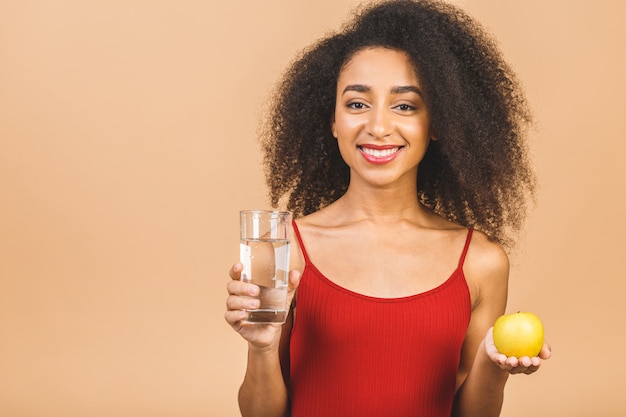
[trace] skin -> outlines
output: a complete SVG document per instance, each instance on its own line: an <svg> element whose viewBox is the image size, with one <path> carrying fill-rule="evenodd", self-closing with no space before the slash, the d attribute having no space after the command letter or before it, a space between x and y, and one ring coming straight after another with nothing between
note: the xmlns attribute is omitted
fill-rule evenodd
<svg viewBox="0 0 626 417"><path fill-rule="evenodd" d="M421 205L417 197L419 164L431 141L430 119L416 72L405 54L399 51L376 47L359 51L342 67L337 86L337 98L332 129L343 158L350 168L350 184L346 194L330 205L297 221L313 263L336 284L362 294L387 298L402 297L427 291L443 283L456 268L467 234L467 229L448 221ZM453 416L499 416L508 374L533 373L551 353L547 343L536 358L509 358L497 352L493 343L492 324L506 309L509 262L503 249L480 232L474 232L463 268L472 301L472 314L463 347L458 371ZM238 397L243 416L288 416L288 347L293 313L284 325L250 325L243 322L247 314L245 310L258 307L258 287L240 281L241 264L237 263L231 269L225 320L249 343L248 366ZM291 256L288 302L293 300L304 266L304 258L297 244ZM405 274L407 270L420 271L415 275ZM369 244L355 248L355 241Z"/></svg>

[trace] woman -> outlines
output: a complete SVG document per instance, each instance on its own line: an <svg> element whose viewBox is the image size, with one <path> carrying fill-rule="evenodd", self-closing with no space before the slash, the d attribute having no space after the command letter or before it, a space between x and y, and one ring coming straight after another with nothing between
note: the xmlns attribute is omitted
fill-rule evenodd
<svg viewBox="0 0 626 417"><path fill-rule="evenodd" d="M546 344L537 358L508 358L495 350L490 326L505 311L509 265L505 247L510 247L523 221L534 187L524 139L530 116L514 76L489 37L465 13L445 3L425 1L389 1L363 9L341 32L323 39L303 53L288 70L278 88L264 134L266 172L273 205L285 200L296 216L289 288L290 315L284 326L244 324L247 309L257 308L258 287L240 281L241 264L231 268L225 319L249 344L247 372L238 397L243 416L498 416L508 375L535 372L551 352Z"/></svg>

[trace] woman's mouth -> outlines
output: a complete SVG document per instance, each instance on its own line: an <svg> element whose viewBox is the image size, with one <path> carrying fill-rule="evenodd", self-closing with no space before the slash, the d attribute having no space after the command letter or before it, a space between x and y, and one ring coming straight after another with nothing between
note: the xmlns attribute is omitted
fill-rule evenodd
<svg viewBox="0 0 626 417"><path fill-rule="evenodd" d="M366 160L371 163L376 164L382 164L387 163L393 160L403 148L402 146L396 146L390 145L382 146L362 145L357 147L361 153Z"/></svg>

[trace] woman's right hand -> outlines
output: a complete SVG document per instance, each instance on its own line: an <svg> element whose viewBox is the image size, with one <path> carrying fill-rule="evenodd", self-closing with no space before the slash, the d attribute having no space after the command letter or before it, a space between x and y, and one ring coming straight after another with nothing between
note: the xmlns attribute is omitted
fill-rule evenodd
<svg viewBox="0 0 626 417"><path fill-rule="evenodd" d="M280 330L283 325L279 323L261 324L256 324L244 322L248 315L248 311L259 307L258 295L260 290L258 286L254 284L241 281L241 274L243 267L242 263L237 263L232 266L229 272L231 279L227 285L228 296L226 304L227 310L225 314L225 318L229 325L254 347L261 349L278 347L280 336ZM291 270L289 276L287 302L287 309L290 306L300 279L300 273L296 270Z"/></svg>

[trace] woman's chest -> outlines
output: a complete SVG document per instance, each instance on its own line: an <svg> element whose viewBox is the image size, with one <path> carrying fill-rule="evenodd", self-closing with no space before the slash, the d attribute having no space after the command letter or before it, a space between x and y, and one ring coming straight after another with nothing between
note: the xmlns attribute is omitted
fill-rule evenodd
<svg viewBox="0 0 626 417"><path fill-rule="evenodd" d="M440 248L407 242L388 242L384 244L365 240L361 241L345 242L338 241L325 244L315 244L309 254L312 262L323 275L339 286L361 294L377 297L390 298L404 297L425 292L443 284L458 267L458 256L451 256Z"/></svg>

